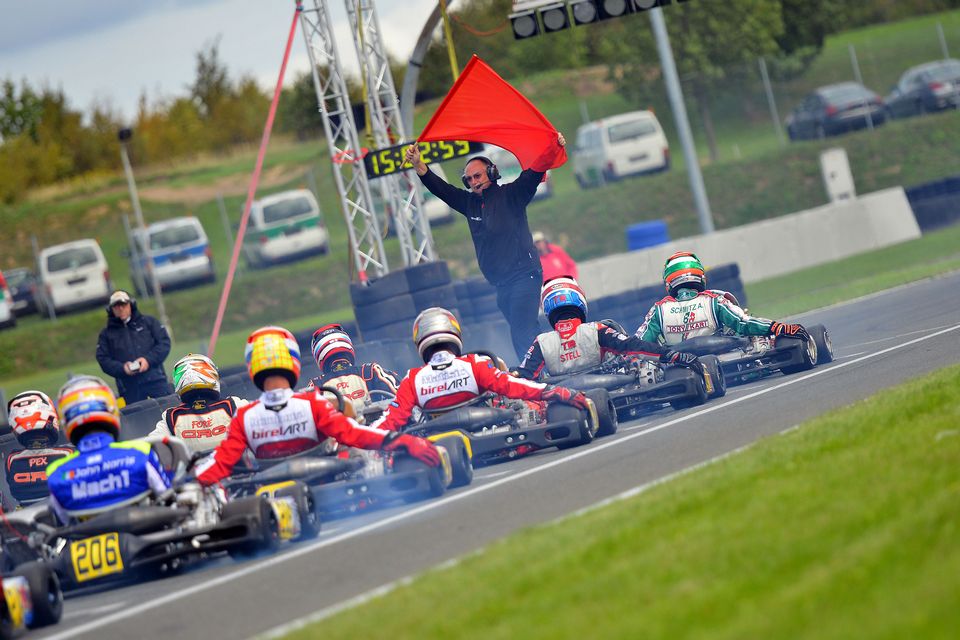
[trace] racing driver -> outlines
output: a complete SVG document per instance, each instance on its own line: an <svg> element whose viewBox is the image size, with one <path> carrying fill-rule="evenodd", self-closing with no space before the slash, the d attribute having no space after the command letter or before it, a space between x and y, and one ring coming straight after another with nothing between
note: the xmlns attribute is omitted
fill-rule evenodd
<svg viewBox="0 0 960 640"><path fill-rule="evenodd" d="M362 415L362 408L371 401L371 392L380 392L391 397L396 395L400 377L394 372L375 362L356 364L356 355L351 338L340 324L330 324L315 330L312 339L312 351L321 374L310 382L312 387L333 386L357 408L357 416Z"/></svg>
<svg viewBox="0 0 960 640"><path fill-rule="evenodd" d="M149 443L141 440L119 442L120 420L116 399L110 387L99 378L92 376L79 376L68 381L58 393L58 407L69 440L78 450L52 463L47 469L51 508L59 520L65 524L76 518L91 516L112 508L136 503L150 495L162 493L171 486L171 479L162 466L158 456Z"/></svg>
<svg viewBox="0 0 960 640"><path fill-rule="evenodd" d="M646 341L658 341L667 345L676 345L689 338L719 334L725 330L741 336L785 336L811 340L810 335L801 324L789 324L748 315L737 303L734 296L722 290L707 290L705 269L695 253L681 251L673 254L665 262L663 278L668 295L653 305L635 334Z"/></svg>
<svg viewBox="0 0 960 640"><path fill-rule="evenodd" d="M267 326L253 332L248 339L245 356L249 373L255 385L263 392L259 399L239 409L230 424L227 435L211 456L196 466L197 480L204 485L214 484L228 476L248 447L257 459L275 459L290 456L316 447L329 436L345 445L365 449L378 449L386 451L406 450L410 455L431 466L440 464L440 454L431 442L414 436L363 426L337 411L332 404L317 391L293 392L301 371L299 347L293 335L286 328Z"/></svg>
<svg viewBox="0 0 960 640"><path fill-rule="evenodd" d="M642 358L656 358L662 362L698 368L697 357L693 354L671 350L654 341L647 341L635 336L627 336L614 326L601 322L586 322L588 306L584 292L573 278L565 276L548 280L541 288L541 305L544 313L554 330L540 334L528 351L516 372L524 378L539 379L545 373L554 376L583 372L599 366L609 353Z"/></svg>
<svg viewBox="0 0 960 640"><path fill-rule="evenodd" d="M73 452L72 447L56 446L60 433L60 423L53 401L42 391L30 390L18 394L9 401L7 408L9 421L15 436L23 448L13 449L6 457L6 479L13 505L5 498L5 509L31 504L47 497L48 492L46 469L49 464Z"/></svg>
<svg viewBox="0 0 960 640"><path fill-rule="evenodd" d="M173 366L173 379L176 392L182 401L180 405L165 410L150 437L175 436L182 439L192 452L212 451L225 437L230 422L239 408L246 405L247 401L235 396L222 398L220 394L220 373L213 361L204 355L188 354Z"/></svg>
<svg viewBox="0 0 960 640"><path fill-rule="evenodd" d="M461 355L462 337L459 323L454 315L444 308L432 307L420 313L413 324L413 340L425 365L410 370L402 380L395 400L373 426L394 431L402 429L410 418L414 406L435 410L460 404L489 391L511 398L527 400L558 401L584 409L588 408L588 399L584 394L563 387L553 386L514 377L498 369L493 361L486 357L473 354Z"/></svg>

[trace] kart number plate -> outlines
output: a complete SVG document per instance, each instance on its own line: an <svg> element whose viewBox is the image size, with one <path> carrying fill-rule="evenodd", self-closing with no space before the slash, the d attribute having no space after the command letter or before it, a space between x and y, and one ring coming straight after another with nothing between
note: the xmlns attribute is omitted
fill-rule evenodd
<svg viewBox="0 0 960 640"><path fill-rule="evenodd" d="M75 577L78 583L112 574L122 572L124 568L120 550L118 533L108 533L72 542L70 546L70 553Z"/></svg>

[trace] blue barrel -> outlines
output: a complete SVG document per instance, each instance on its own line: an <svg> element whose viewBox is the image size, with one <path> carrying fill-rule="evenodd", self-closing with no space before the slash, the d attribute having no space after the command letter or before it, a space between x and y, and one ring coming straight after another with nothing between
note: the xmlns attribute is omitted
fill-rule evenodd
<svg viewBox="0 0 960 640"><path fill-rule="evenodd" d="M654 246L666 243L670 241L667 225L664 220L655 220L646 222L638 223L628 226L626 230L627 250L632 251Z"/></svg>

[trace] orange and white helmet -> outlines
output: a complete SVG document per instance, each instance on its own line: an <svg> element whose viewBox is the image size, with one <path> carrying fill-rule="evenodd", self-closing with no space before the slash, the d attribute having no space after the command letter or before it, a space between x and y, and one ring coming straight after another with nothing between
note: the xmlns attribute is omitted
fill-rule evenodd
<svg viewBox="0 0 960 640"><path fill-rule="evenodd" d="M172 374L176 393L182 398L185 393L196 390L207 390L220 391L220 375L217 367L211 359L201 354L189 354L182 358L174 365Z"/></svg>
<svg viewBox="0 0 960 640"><path fill-rule="evenodd" d="M429 359L427 353L429 348L439 344L447 344L455 347L457 356L461 353L463 345L460 324L452 312L440 307L431 307L421 312L417 317L413 325L413 340L421 357L426 363Z"/></svg>
<svg viewBox="0 0 960 640"><path fill-rule="evenodd" d="M262 390L265 378L271 375L281 375L287 378L291 387L295 387L301 371L300 351L297 341L291 332L284 328L276 326L267 326L256 330L249 336L246 347L245 356L249 374L255 385Z"/></svg>
<svg viewBox="0 0 960 640"><path fill-rule="evenodd" d="M95 376L83 375L70 379L59 391L57 404L60 415L64 423L67 438L75 445L91 429L101 430L111 433L115 439L120 437L120 417L116 398L111 388L101 379Z"/></svg>
<svg viewBox="0 0 960 640"><path fill-rule="evenodd" d="M30 390L19 393L10 400L7 405L8 417L14 433L20 443L29 448L36 445L42 446L55 443L59 436L59 418L53 402L45 393L35 390Z"/></svg>
<svg viewBox="0 0 960 640"><path fill-rule="evenodd" d="M694 253L681 251L673 254L665 261L663 276L664 284L669 295L676 296L679 290L685 288L703 292L706 287L706 277L703 265Z"/></svg>

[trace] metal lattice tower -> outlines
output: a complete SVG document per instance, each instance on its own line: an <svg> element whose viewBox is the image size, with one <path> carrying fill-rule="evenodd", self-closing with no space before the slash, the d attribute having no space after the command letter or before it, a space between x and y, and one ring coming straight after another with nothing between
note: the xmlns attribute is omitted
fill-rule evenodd
<svg viewBox="0 0 960 640"><path fill-rule="evenodd" d="M363 282L369 277L384 276L389 270L371 194L360 151L361 146L334 37L332 20L324 0L312 0L313 8L301 6L300 20L310 59L315 90L331 157L335 181L340 197L359 279Z"/></svg>
<svg viewBox="0 0 960 640"><path fill-rule="evenodd" d="M344 0L366 88L367 111L375 146L381 148L393 146L405 140L406 134L388 56L382 38L374 0ZM397 235L406 266L436 260L436 255L429 223L424 210L420 182L410 170L382 178L385 203L392 207Z"/></svg>

